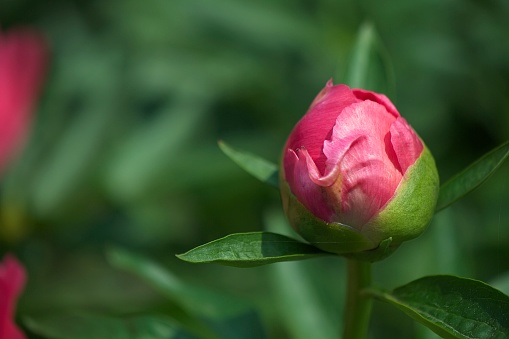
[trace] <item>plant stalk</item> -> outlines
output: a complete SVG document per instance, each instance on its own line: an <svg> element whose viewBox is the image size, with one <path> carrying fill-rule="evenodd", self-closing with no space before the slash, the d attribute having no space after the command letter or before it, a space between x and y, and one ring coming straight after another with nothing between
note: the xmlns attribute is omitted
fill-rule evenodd
<svg viewBox="0 0 509 339"><path fill-rule="evenodd" d="M343 339L363 339L367 338L368 329L369 325L372 306L372 298L360 292L364 289L370 287L371 283L371 263L349 259L347 261L347 273L348 277L347 286L347 294L344 312L343 335Z"/></svg>

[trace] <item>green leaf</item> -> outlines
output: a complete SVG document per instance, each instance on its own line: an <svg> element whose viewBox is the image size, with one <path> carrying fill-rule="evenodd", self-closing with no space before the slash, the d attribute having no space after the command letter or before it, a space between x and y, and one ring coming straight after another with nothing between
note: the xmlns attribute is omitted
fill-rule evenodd
<svg viewBox="0 0 509 339"><path fill-rule="evenodd" d="M279 234L267 232L253 232L251 233L244 233L232 234L197 247L183 254L176 256L181 259L193 263L216 263L229 266L242 267L251 267L285 261L301 260L331 254L322 251L312 246Z"/></svg>
<svg viewBox="0 0 509 339"><path fill-rule="evenodd" d="M350 59L346 66L346 73L344 77L339 77L339 79L343 78L344 83L353 88L363 88L386 93L390 90L394 90L394 73L390 58L378 36L375 26L369 21L363 23L360 27L355 40L354 45L350 53Z"/></svg>
<svg viewBox="0 0 509 339"><path fill-rule="evenodd" d="M278 166L264 159L252 154L242 151L234 149L223 141L219 141L218 144L221 150L232 160L250 174L261 181L274 187L279 189Z"/></svg>
<svg viewBox="0 0 509 339"><path fill-rule="evenodd" d="M350 62L346 77L346 82L349 86L363 88L365 85L368 74L370 54L371 54L374 47L375 37L375 33L373 25L369 23L364 23L360 28L356 38L355 44L353 48Z"/></svg>
<svg viewBox="0 0 509 339"><path fill-rule="evenodd" d="M489 152L473 163L461 172L456 175L441 186L436 211L437 212L447 207L482 184L504 161L509 155L509 140Z"/></svg>
<svg viewBox="0 0 509 339"><path fill-rule="evenodd" d="M398 288L391 292L386 292L371 290L366 292L381 300L397 306L414 319L428 327L436 333L445 338L509 338L509 297L487 284L476 280L445 275L424 277Z"/></svg>
<svg viewBox="0 0 509 339"><path fill-rule="evenodd" d="M24 318L24 323L32 332L45 337L59 339L66 339L70 338L77 339L102 338L130 339L143 338L149 339L194 338L198 338L185 332L176 324L172 320L160 315L132 316L128 316L120 317L105 315L82 313L68 313L64 314L48 315L30 317Z"/></svg>

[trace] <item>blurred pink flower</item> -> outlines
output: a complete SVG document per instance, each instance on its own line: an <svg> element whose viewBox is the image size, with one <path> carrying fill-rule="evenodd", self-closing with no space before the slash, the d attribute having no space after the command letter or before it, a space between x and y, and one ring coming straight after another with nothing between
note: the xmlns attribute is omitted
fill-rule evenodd
<svg viewBox="0 0 509 339"><path fill-rule="evenodd" d="M420 156L424 147L420 139L386 96L365 90L351 89L345 85L334 85L329 81L313 102L305 116L298 122L288 139L283 160L285 177L292 192L303 205L317 217L328 223L337 222L359 229L376 215L392 198L406 171Z"/></svg>
<svg viewBox="0 0 509 339"><path fill-rule="evenodd" d="M27 28L21 28L6 32L0 32L0 174L4 171L6 166L21 146L30 124L38 93L40 89L47 61L47 48L44 40L40 34Z"/></svg>
<svg viewBox="0 0 509 339"><path fill-rule="evenodd" d="M18 298L24 286L26 278L25 268L11 255L6 255L0 265L0 338L5 339L22 339L26 337L21 330L16 326L13 320L15 307Z"/></svg>

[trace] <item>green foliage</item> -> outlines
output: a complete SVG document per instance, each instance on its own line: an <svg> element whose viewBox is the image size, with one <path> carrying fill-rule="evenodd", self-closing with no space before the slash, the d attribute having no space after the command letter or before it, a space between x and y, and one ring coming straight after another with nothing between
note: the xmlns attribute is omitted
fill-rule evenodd
<svg viewBox="0 0 509 339"><path fill-rule="evenodd" d="M477 155L508 139L509 45L504 44L509 27L509 8L503 1L471 2L422 0L382 2L334 1L296 2L292 0L245 2L233 0L189 1L132 0L4 1L0 6L1 31L27 24L43 31L50 45L52 58L43 96L38 104L29 140L0 183L0 252L13 251L27 267L28 283L16 311L25 329L40 337L121 337L127 327L150 338L160 334L206 338L223 337L236 338L259 334L259 322L252 317L259 310L269 338L309 338L322 326L324 339L339 333L344 276L342 261L334 256L238 271L218 265L190 265L173 257L206 241L231 233L258 231L267 208L281 208L278 193L244 177L217 148L216 140L226 140L236 148L223 144L235 159L247 156L240 149L250 150L249 158L258 165L257 178L276 186L277 166L257 158L278 159L287 134L328 79L386 93L433 152L442 177L450 177ZM503 207L509 199L506 162L481 189L437 215L424 235L395 252L393 256L375 266L374 282L396 287L424 275L454 273L500 284L507 294L507 273L509 209ZM371 329L377 338L422 337L398 310L376 308ZM221 291L214 302L205 302L210 312L197 309L204 288L183 289L194 281L203 281ZM444 185L439 210L474 187L455 182L450 194ZM480 183L498 162L493 158L473 177L467 182ZM115 269L103 262L103 247L114 243L128 250L109 250L108 257ZM218 320L221 309L233 310L225 323ZM143 252L165 267L139 257L133 252ZM504 151L499 148L498 159L501 164ZM155 275L143 272L145 264Z"/></svg>
<svg viewBox="0 0 509 339"><path fill-rule="evenodd" d="M65 313L67 314L39 316L34 318L27 318L25 322L30 330L43 336L58 339L64 339L73 338L78 339L101 338L136 339L140 338L153 339L171 339L175 338L188 339L198 338L185 332L170 319L160 316L154 315L132 316L112 316L92 314L83 314Z"/></svg>
<svg viewBox="0 0 509 339"><path fill-rule="evenodd" d="M282 235L268 232L254 232L246 233L232 234L197 247L183 254L177 255L181 259L193 263L216 263L230 266L241 267L251 267L285 261L290 261L307 259L330 254L322 251L315 247Z"/></svg>
<svg viewBox="0 0 509 339"><path fill-rule="evenodd" d="M436 333L444 337L458 338L508 336L509 328L506 317L508 311L509 297L482 282L451 276L439 276L437 277L426 277L394 290L391 294L372 290L373 295L402 309L413 318L427 326ZM270 242L261 238L261 233L247 233L245 234L234 234L198 247L178 257L183 260L195 263L208 263L212 262L239 267L249 267L282 261L308 259L307 252L311 247L292 249L291 254L287 254L287 244L283 241L271 241L276 255L266 255L263 250L263 242ZM488 153L443 185L440 190L440 196L436 211L443 209L476 188L492 174L509 155L508 142ZM241 167L260 180L278 188L277 167L269 162L252 154L234 149L220 141L219 145L223 152ZM348 78L352 86L362 87L367 81L368 56L372 54L375 34L372 25L365 25L361 29L354 51L354 59ZM304 327L296 333L305 333L308 327ZM264 233L279 237L283 236L270 233ZM299 243L298 247L305 244Z"/></svg>
<svg viewBox="0 0 509 339"><path fill-rule="evenodd" d="M236 150L224 142L223 141L219 141L218 145L225 154L242 168L256 178L276 188L279 188L279 177L277 165L255 155L242 151Z"/></svg>
<svg viewBox="0 0 509 339"><path fill-rule="evenodd" d="M267 270L272 292L272 304L277 309L278 320L287 330L292 339L306 339L311 337L336 338L341 332L341 324L337 324L341 313L344 295L343 291L346 284L342 270L343 261L338 256L325 256L319 259L283 263L268 266ZM285 215L281 209L276 209L265 214L264 226L271 232L281 232L285 234L291 234ZM320 274L323 270L328 272L328 280L320 279ZM340 270L328 270L327 263L340 267Z"/></svg>
<svg viewBox="0 0 509 339"><path fill-rule="evenodd" d="M370 56L372 55L376 39L375 36L376 32L372 23L364 23L360 29L355 43L352 52L351 60L348 65L346 79L345 83L351 87L358 88L366 88L366 84L369 77L369 68L372 64L370 61Z"/></svg>
<svg viewBox="0 0 509 339"><path fill-rule="evenodd" d="M177 313L172 312L173 316L181 322L191 333L208 338L263 338L265 335L258 316L247 301L233 297L225 293L217 293L201 286L194 286L181 280L176 276L159 265L143 257L118 249L112 249L107 252L109 260L113 266L127 271L142 279L157 290L178 309Z"/></svg>
<svg viewBox="0 0 509 339"><path fill-rule="evenodd" d="M425 325L444 338L509 338L509 296L480 281L452 276L432 276L419 279L396 289L391 292L384 292L372 289L368 293L381 300L389 303L401 309L410 316Z"/></svg>
<svg viewBox="0 0 509 339"><path fill-rule="evenodd" d="M442 185L440 189L439 199L437 205L436 211L440 211L475 189L485 181L509 156L509 141L499 146L487 153Z"/></svg>
<svg viewBox="0 0 509 339"><path fill-rule="evenodd" d="M339 77L344 83L353 88L361 88L380 92L393 91L394 82L392 65L387 55L385 48L379 38L377 30L372 22L364 22L360 27L347 64L344 77Z"/></svg>

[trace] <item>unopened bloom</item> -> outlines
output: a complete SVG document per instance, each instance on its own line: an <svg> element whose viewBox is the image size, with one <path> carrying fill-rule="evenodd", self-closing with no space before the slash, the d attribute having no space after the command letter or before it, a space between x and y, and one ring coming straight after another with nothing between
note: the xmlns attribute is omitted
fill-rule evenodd
<svg viewBox="0 0 509 339"><path fill-rule="evenodd" d="M31 121L31 117L40 87L47 60L47 49L45 43L40 34L28 29L19 29L4 33L0 32L0 174L21 145Z"/></svg>
<svg viewBox="0 0 509 339"><path fill-rule="evenodd" d="M428 149L386 96L361 89L351 89L345 85L333 85L330 80L326 86L316 97L305 116L295 126L288 139L283 154L281 173L281 187L283 204L290 222L296 231L312 244L324 250L370 260L376 260L388 254L403 242L421 234L433 216L438 193L438 175L434 161ZM383 241L383 254L378 249Z"/></svg>
<svg viewBox="0 0 509 339"><path fill-rule="evenodd" d="M13 257L9 255L6 255L0 265L0 338L11 339L22 339L26 337L21 330L16 326L13 320L15 307L19 296L24 286L26 278L26 274L22 265Z"/></svg>

